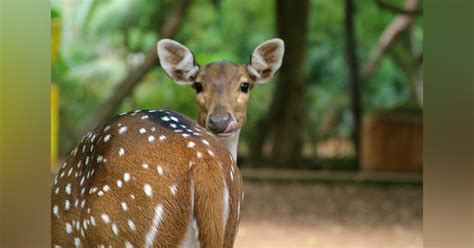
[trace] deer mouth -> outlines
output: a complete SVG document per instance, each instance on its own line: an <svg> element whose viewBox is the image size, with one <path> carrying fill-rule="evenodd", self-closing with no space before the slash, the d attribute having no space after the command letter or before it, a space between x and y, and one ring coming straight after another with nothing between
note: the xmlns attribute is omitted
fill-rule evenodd
<svg viewBox="0 0 474 248"><path fill-rule="evenodd" d="M233 135L238 129L239 128L238 123L234 120L232 121L231 121L223 132L215 134L218 136L225 137L227 137Z"/></svg>

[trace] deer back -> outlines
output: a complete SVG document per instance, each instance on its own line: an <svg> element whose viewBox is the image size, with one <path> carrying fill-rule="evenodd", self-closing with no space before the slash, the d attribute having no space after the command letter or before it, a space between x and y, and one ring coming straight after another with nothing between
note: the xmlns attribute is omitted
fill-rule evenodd
<svg viewBox="0 0 474 248"><path fill-rule="evenodd" d="M71 247L107 247L111 246L140 247L232 247L238 227L240 208L242 197L242 181L238 168L229 153L212 134L187 117L174 112L158 110L139 110L117 116L87 134L66 160L56 176L52 189L52 246Z"/></svg>

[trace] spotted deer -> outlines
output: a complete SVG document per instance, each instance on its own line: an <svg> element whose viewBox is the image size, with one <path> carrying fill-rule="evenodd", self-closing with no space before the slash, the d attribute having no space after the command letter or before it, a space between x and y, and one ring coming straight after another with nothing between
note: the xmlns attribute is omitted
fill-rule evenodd
<svg viewBox="0 0 474 248"><path fill-rule="evenodd" d="M217 62L201 66L196 63L193 55L188 48L175 41L165 39L158 41L157 48L161 66L176 83L191 85L195 90L199 111L197 123L179 113L163 110L138 110L121 114L112 118L88 133L72 151L58 172L52 186L52 247L233 247L240 219L240 209L243 198L242 179L236 164L237 146L241 127L246 123L246 109L250 91L256 84L267 82L281 66L284 49L283 40L273 39L260 44L252 53L248 64L242 65L229 62Z"/></svg>

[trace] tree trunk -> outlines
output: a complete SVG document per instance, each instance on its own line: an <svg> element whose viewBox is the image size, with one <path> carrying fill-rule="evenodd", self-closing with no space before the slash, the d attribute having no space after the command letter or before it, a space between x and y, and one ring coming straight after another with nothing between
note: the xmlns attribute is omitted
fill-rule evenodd
<svg viewBox="0 0 474 248"><path fill-rule="evenodd" d="M351 107L353 119L353 125L352 138L354 145L356 153L356 166L359 167L360 149L360 140L361 118L362 109L361 102L361 94L359 76L359 72L357 56L357 48L356 37L354 27L354 4L353 0L345 0L345 15L346 45L346 57L348 68L348 78L351 100Z"/></svg>
<svg viewBox="0 0 474 248"><path fill-rule="evenodd" d="M309 0L299 0L295 1L285 0L276 0L277 28L278 36L284 40L285 44L285 53L273 99L268 114L259 123L258 127L259 131L253 141L252 152L252 157L253 161L261 160L263 146L273 130L273 145L271 155L271 164L277 167L293 167L301 162L301 152L303 140L303 129L305 108L304 110L305 88L306 84L303 73L303 64L305 59L306 45L306 36Z"/></svg>

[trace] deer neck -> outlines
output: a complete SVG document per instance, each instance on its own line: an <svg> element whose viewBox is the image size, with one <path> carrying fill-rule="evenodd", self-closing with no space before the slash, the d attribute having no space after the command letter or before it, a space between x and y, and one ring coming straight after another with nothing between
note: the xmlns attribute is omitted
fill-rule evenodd
<svg viewBox="0 0 474 248"><path fill-rule="evenodd" d="M239 130L235 132L231 135L226 137L218 137L218 138L221 142L223 144L227 147L228 150L231 154L235 162L236 160L237 162L237 152L239 139L240 133L240 128Z"/></svg>

